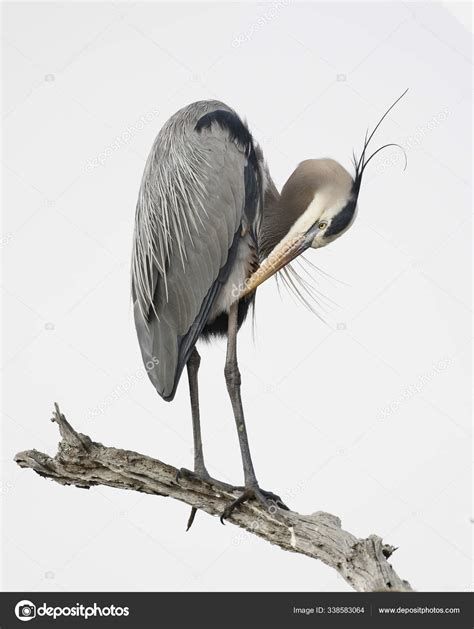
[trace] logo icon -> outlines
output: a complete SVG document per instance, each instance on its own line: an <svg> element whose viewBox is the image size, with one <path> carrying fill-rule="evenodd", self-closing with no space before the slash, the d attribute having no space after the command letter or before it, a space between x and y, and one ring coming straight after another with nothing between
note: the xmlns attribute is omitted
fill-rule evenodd
<svg viewBox="0 0 474 629"><path fill-rule="evenodd" d="M27 600L22 600L16 604L15 609L15 614L18 619L22 621L28 621L36 617L36 607L31 601Z"/></svg>

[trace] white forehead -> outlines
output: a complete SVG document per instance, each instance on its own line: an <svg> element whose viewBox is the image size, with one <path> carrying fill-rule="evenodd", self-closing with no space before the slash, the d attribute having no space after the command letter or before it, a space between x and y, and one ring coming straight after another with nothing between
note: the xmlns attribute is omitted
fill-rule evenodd
<svg viewBox="0 0 474 629"><path fill-rule="evenodd" d="M344 208L351 196L352 188L352 179L348 174L348 179L345 178L336 182L329 181L317 190L311 202L305 211L293 225L288 235L290 237L299 233L305 232L316 222L320 220L324 220L328 222Z"/></svg>

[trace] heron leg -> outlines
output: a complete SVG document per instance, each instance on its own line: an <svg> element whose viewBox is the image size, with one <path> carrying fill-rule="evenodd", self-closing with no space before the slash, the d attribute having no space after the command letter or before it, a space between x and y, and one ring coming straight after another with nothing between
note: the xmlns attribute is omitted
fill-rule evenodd
<svg viewBox="0 0 474 629"><path fill-rule="evenodd" d="M193 430L194 454L194 471L201 476L208 477L209 475L205 466L203 452L200 422L199 397L198 386L198 372L201 360L200 355L195 347L187 363L187 367L189 387Z"/></svg>
<svg viewBox="0 0 474 629"><path fill-rule="evenodd" d="M195 346L187 362L187 368L189 387L191 408L193 432L194 454L194 474L183 468L178 473L178 475L193 475L203 480L211 478L205 466L204 459L201 433L200 420L198 382L198 374L201 358ZM197 511L196 507L192 507L187 526L187 531L192 525Z"/></svg>
<svg viewBox="0 0 474 629"><path fill-rule="evenodd" d="M198 387L198 372L201 360L198 352L195 347L187 363L187 368L189 385L191 408L193 431L194 453L194 472L184 468L178 470L176 478L177 482L182 478L198 479L207 482L216 488L225 491L234 491L235 487L224 482L215 479L211 477L205 465L203 451L200 422L199 398ZM198 509L192 506L186 529L188 531L193 523Z"/></svg>
<svg viewBox="0 0 474 629"><path fill-rule="evenodd" d="M225 509L221 517L221 523L232 514L233 510L241 504L252 498L256 499L269 510L279 508L288 509L279 496L261 489L258 484L251 457L241 397L241 377L237 360L237 348L236 344L238 329L238 302L234 302L230 308L228 315L228 336L225 369L225 379L233 410L239 441L244 472L244 479L245 487L243 493Z"/></svg>
<svg viewBox="0 0 474 629"><path fill-rule="evenodd" d="M228 335L226 359L224 370L227 388L232 405L239 441L244 472L244 479L246 487L257 485L257 481L251 457L241 398L241 377L237 361L237 349L236 344L238 328L238 302L235 302L230 308L228 315Z"/></svg>

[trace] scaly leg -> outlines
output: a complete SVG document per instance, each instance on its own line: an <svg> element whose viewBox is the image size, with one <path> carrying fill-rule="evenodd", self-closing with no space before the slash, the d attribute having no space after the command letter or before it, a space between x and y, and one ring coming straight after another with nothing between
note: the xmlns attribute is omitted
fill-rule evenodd
<svg viewBox="0 0 474 629"><path fill-rule="evenodd" d="M209 477L204 461L201 432L200 421L198 382L198 374L201 358L195 347L187 363L187 367L189 386L191 407L193 431L194 451L194 470L196 474L202 477Z"/></svg>
<svg viewBox="0 0 474 629"><path fill-rule="evenodd" d="M194 471L187 470L186 468L182 468L178 471L177 480L181 477L196 478L211 483L218 488L226 490L234 490L232 486L212 478L208 472L204 461L200 422L199 398L198 385L198 374L201 358L195 347L187 363L187 368L190 396L193 431L194 455ZM197 510L196 508L192 507L187 526L187 531L192 526Z"/></svg>
<svg viewBox="0 0 474 629"><path fill-rule="evenodd" d="M225 374L226 383L232 406L238 434L244 472L244 481L245 485L244 492L225 509L221 517L221 522L228 518L236 507L251 498L257 499L261 504L267 508L277 507L287 509L280 497L272 493L261 490L258 484L251 457L241 398L241 378L238 366L236 343L238 328L238 301L231 306L228 316L228 334Z"/></svg>
<svg viewBox="0 0 474 629"><path fill-rule="evenodd" d="M194 475L204 480L208 479L210 476L205 466L203 452L200 422L199 398L198 385L198 374L201 358L196 348L194 348L187 362L187 368L189 387L191 408L193 432L194 454ZM197 510L196 508L192 507L188 521L186 530L188 531L194 520ZM180 475L190 474L190 472L184 468L177 473Z"/></svg>

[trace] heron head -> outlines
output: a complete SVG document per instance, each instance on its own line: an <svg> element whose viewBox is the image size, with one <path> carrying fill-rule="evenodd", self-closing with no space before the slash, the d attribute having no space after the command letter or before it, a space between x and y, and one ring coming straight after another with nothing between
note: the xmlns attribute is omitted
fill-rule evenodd
<svg viewBox="0 0 474 629"><path fill-rule="evenodd" d="M357 213L357 202L364 171L371 160L381 151L390 146L395 146L401 149L405 155L406 168L406 155L401 146L392 142L379 147L367 158L367 149L374 135L384 119L408 90L406 90L391 106L384 114L371 132L366 133L363 149L358 160L353 156L355 171L354 177L338 162L329 158L304 160L296 169L283 187L278 206L278 213L271 216L279 227L268 231L280 233L282 237L254 274L249 279L242 295L246 295L309 248L320 248L330 243L346 232L353 223Z"/></svg>
<svg viewBox="0 0 474 629"><path fill-rule="evenodd" d="M304 188L305 202L295 209L295 213L298 217L293 224L285 237L285 241L299 241L298 255L309 248L322 248L339 237L353 224L357 211L357 203L359 187L357 183L343 166L333 159L320 159L306 160L299 165L283 188L280 202L283 207L291 207L298 203L302 195L299 189Z"/></svg>
<svg viewBox="0 0 474 629"><path fill-rule="evenodd" d="M344 167L331 158L305 160L299 164L282 189L278 205L278 212L274 214L272 228L278 236L276 245L247 282L244 295L250 292L309 248L320 248L328 244L347 231L355 219L359 186Z"/></svg>

